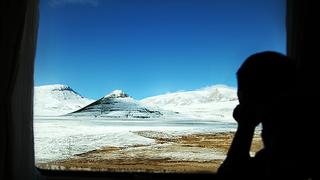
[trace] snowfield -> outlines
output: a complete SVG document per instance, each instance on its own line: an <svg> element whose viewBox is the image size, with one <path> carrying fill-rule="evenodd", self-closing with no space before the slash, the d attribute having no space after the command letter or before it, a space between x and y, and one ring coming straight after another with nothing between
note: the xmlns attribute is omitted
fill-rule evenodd
<svg viewBox="0 0 320 180"><path fill-rule="evenodd" d="M216 132L235 131L236 127L236 123L228 123L216 121L181 120L170 120L158 118L156 119L101 119L97 118L87 119L88 117L77 118L63 117L35 117L34 122L35 154L36 163L48 162L70 158L77 154L83 153L104 147L127 147L141 145L156 145L155 141L153 137L171 137L182 135L186 135L196 133L205 133ZM189 153L182 153L176 154L173 156L180 156L180 159L192 157L187 157ZM153 131L148 134L144 134L146 137L135 134L138 131ZM205 156L198 153L198 156L195 155L191 156L199 160ZM169 156L171 152L168 152L162 156Z"/></svg>

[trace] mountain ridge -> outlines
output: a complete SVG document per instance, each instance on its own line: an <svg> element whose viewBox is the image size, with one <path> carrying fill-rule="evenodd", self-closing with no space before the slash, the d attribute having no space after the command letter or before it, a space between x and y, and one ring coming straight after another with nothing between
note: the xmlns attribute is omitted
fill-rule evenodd
<svg viewBox="0 0 320 180"><path fill-rule="evenodd" d="M71 88L70 86L58 84L53 85L39 86L35 88L35 115L39 115L39 110L41 115L57 115L80 116L108 117L113 118L154 118L167 117L186 118L212 120L233 121L232 114L233 109L238 103L236 88L231 87L224 85L215 85L187 91L181 91L153 96L140 100L136 100L123 91L121 90L115 90L95 101L82 96Z"/></svg>

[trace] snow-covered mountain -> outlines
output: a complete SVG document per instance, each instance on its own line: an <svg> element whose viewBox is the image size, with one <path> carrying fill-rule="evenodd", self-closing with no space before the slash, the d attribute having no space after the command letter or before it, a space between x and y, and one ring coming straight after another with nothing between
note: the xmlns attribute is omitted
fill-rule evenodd
<svg viewBox="0 0 320 180"><path fill-rule="evenodd" d="M217 85L191 91L182 91L155 96L143 99L139 101L134 99L127 94L120 90L116 90L96 101L83 97L69 87L69 86L56 84L58 85L48 85L35 87L34 98L34 115L41 115L50 116L58 115L85 116L119 118L159 118L192 119L206 120L229 121L233 122L232 114L233 110L238 103L236 88L234 88L222 85Z"/></svg>
<svg viewBox="0 0 320 180"><path fill-rule="evenodd" d="M114 90L114 91L98 100L90 104L89 105L67 115L78 116L88 116L116 118L154 118L162 116L164 114L159 110L155 110L153 107L152 109L147 106L142 104L135 100L127 94L120 90Z"/></svg>
<svg viewBox="0 0 320 180"><path fill-rule="evenodd" d="M191 118L208 120L229 121L233 122L232 114L233 110L238 103L237 94L237 89L223 85L215 85L208 87L192 91L185 91L181 92L169 93L162 95L155 96L143 99L140 101L142 104L163 109L177 112L181 115Z"/></svg>
<svg viewBox="0 0 320 180"><path fill-rule="evenodd" d="M47 85L34 87L34 116L50 116L63 115L72 112L85 106L93 102L94 100L89 99L82 96L67 85L56 84L52 85Z"/></svg>

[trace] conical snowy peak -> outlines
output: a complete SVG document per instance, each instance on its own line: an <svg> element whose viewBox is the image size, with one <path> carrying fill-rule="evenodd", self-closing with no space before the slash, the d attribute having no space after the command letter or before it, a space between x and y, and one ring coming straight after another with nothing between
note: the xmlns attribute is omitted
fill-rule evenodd
<svg viewBox="0 0 320 180"><path fill-rule="evenodd" d="M34 113L36 116L61 115L72 112L85 106L93 102L93 100L86 98L82 96L78 93L76 92L70 87L67 85L56 84L52 85L47 85L34 87Z"/></svg>
<svg viewBox="0 0 320 180"><path fill-rule="evenodd" d="M53 85L48 85L42 86L40 87L45 88L52 89L53 91L64 90L73 90L69 87L71 86L59 84L55 84Z"/></svg>
<svg viewBox="0 0 320 180"><path fill-rule="evenodd" d="M105 96L103 97L106 98L126 98L130 96L121 90L115 90Z"/></svg>
<svg viewBox="0 0 320 180"><path fill-rule="evenodd" d="M146 106L142 105L137 101L132 98L127 94L120 90L114 90L114 91L87 106L80 109L75 112L68 114L74 116L93 116L97 117L118 118L144 118L159 117L163 115L160 111L150 109Z"/></svg>

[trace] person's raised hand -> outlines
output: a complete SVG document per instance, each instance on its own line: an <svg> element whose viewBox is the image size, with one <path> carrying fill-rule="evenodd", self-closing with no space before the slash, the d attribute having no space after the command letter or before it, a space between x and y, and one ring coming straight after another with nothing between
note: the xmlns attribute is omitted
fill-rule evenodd
<svg viewBox="0 0 320 180"><path fill-rule="evenodd" d="M233 116L234 118L237 122L239 126L250 128L254 128L261 122L257 119L256 112L251 108L249 108L244 106L240 104L238 105L237 105L233 112Z"/></svg>

